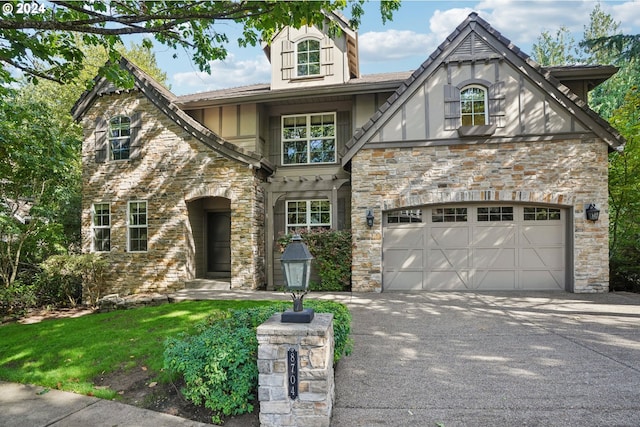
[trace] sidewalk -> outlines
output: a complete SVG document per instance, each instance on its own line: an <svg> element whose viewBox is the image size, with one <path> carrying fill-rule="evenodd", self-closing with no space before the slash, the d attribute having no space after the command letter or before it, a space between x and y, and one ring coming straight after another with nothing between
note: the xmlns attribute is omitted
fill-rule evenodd
<svg viewBox="0 0 640 427"><path fill-rule="evenodd" d="M203 427L212 425L197 422L116 402L55 390L50 390L42 387L0 382L0 425L7 427L111 427L119 426L154 427Z"/></svg>

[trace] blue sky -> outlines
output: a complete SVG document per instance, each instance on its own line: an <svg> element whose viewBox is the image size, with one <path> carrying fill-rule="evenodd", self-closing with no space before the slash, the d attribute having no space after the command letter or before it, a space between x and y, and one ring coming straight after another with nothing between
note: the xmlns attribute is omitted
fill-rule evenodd
<svg viewBox="0 0 640 427"><path fill-rule="evenodd" d="M593 0L573 1L527 1L519 0L447 1L404 0L401 7L392 20L383 25L379 12L379 3L371 0L365 7L365 11L359 31L360 70L362 74L412 70L418 67L434 50L473 10L526 53L530 54L532 45L543 31L554 32L563 25L574 34L575 41L581 40L585 25L589 23L589 15L597 3ZM200 72L191 61L187 52L158 47L156 53L159 66L167 73L172 92L178 95L260 83L268 83L270 79L269 63L260 47L241 48L235 43L237 28L232 25L222 23L218 30L227 33L232 42L228 45L229 55L225 61L213 61L211 75ZM640 0L628 1L600 1L602 9L620 23L620 31L629 34L640 34ZM173 58L174 53L178 53L178 59Z"/></svg>

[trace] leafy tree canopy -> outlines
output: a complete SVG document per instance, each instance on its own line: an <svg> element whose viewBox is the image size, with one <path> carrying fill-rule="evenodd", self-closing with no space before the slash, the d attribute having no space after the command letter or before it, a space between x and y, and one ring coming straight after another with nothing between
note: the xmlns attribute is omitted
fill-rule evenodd
<svg viewBox="0 0 640 427"><path fill-rule="evenodd" d="M296 27L322 22L326 17L325 13L350 9L351 25L356 29L363 13L364 0L279 1L205 1L183 0L142 1L136 0L109 1L104 0L86 0L82 1L53 1L26 8L25 3L14 1L4 4L0 24L0 79L7 81L12 80L11 69L18 69L31 78L38 77L59 82L68 82L80 73L85 55L75 42L78 34L86 46L104 46L114 64L119 58L118 45L122 45L122 36L140 34L153 37L155 41L174 49L187 48L194 50L193 59L201 71L210 72L210 61L225 58L229 41L220 24L227 22L240 23L243 27L242 36L236 41L242 46L255 45L262 40L270 40L274 33L288 25ZM392 19L392 13L399 8L400 0L389 0L380 2L382 20ZM117 82L123 75L115 65L101 68L101 74ZM142 45L149 48L153 42L146 37Z"/></svg>

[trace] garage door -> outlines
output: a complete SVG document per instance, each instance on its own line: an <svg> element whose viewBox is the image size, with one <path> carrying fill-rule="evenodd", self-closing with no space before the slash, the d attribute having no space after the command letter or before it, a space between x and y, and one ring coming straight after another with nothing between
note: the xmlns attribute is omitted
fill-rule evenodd
<svg viewBox="0 0 640 427"><path fill-rule="evenodd" d="M383 234L383 290L565 290L566 240L566 210L542 206L499 205L463 205L459 206L442 206L386 212Z"/></svg>

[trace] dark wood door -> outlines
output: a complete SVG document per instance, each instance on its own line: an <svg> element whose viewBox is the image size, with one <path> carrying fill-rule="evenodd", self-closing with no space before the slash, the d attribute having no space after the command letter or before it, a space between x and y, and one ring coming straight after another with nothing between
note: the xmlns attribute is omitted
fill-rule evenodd
<svg viewBox="0 0 640 427"><path fill-rule="evenodd" d="M209 212L207 215L207 273L230 273L231 269L231 263L230 236L231 230L230 213L226 212Z"/></svg>

